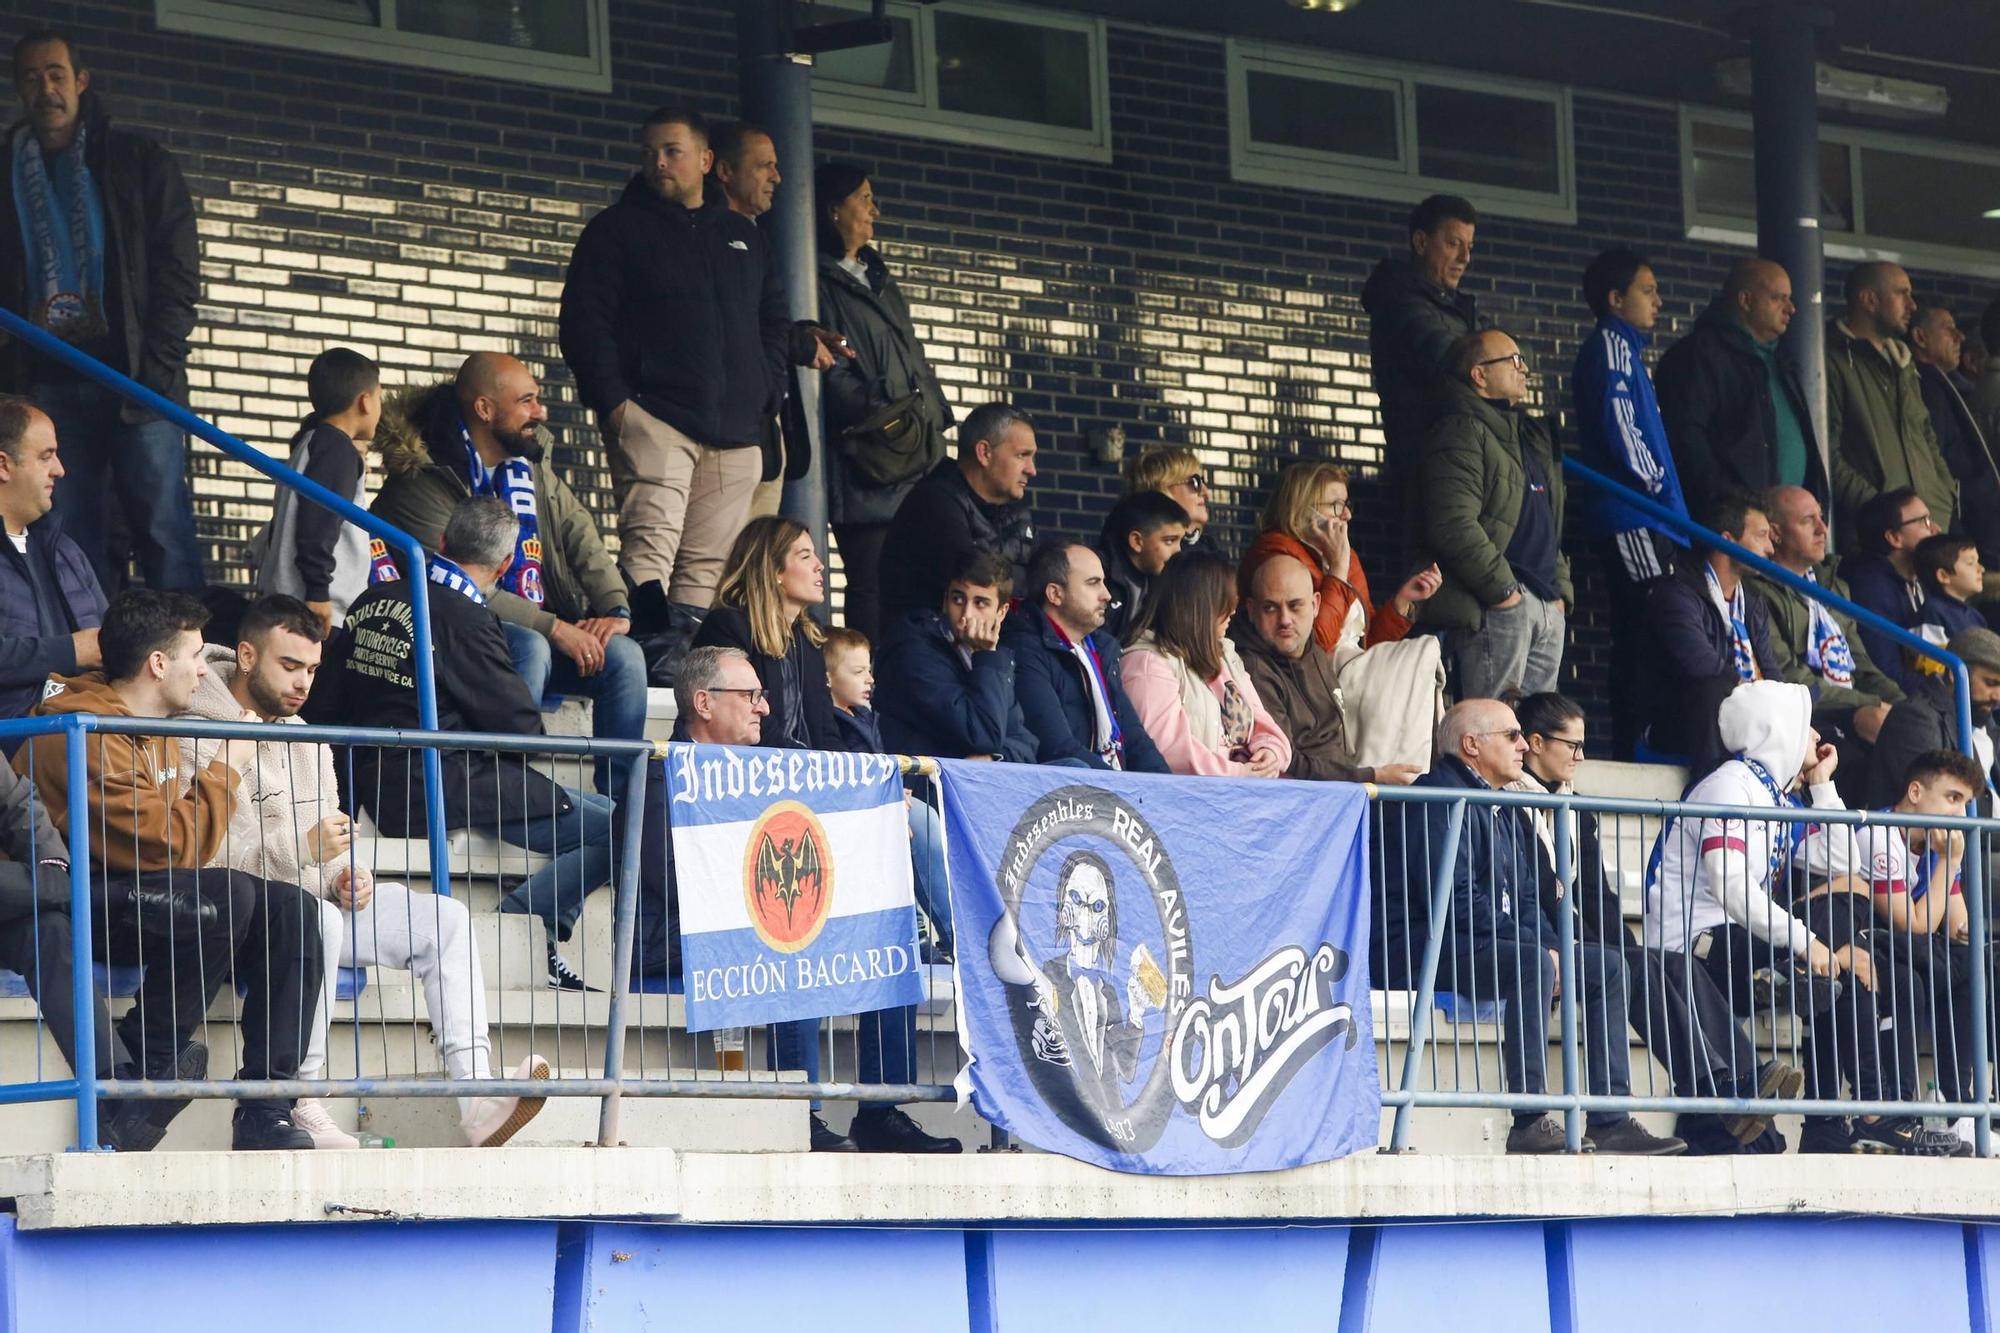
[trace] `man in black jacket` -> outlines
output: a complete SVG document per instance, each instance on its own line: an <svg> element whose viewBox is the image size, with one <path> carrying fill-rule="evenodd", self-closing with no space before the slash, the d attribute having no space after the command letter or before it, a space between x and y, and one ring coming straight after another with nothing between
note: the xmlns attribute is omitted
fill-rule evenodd
<svg viewBox="0 0 2000 1333"><path fill-rule="evenodd" d="M470 828L553 858L501 903L502 912L533 912L547 926L549 986L559 989L587 989L555 946L568 936L588 893L608 882L612 865L611 800L560 785L532 768L527 754L448 750L442 755L445 828ZM507 502L488 495L460 502L444 529L440 554L431 557L426 591L430 613L439 731L543 736L539 706L514 668L504 633L487 600L513 559L519 526ZM400 578L377 584L350 608L345 627L332 646L309 704L310 720L406 730L419 728L411 587ZM400 838L425 834L424 799L419 750L360 745L353 750L353 800L370 813L381 833Z"/></svg>
<svg viewBox="0 0 2000 1333"><path fill-rule="evenodd" d="M1866 803L1871 809L1892 805L1903 796L1909 766L1920 756L1935 750L1962 752L1954 687L1949 677L1926 677L1887 716L1868 757ZM1947 650L1965 661L1970 679L1971 710L1975 729L1972 746L1987 777L1987 788L1979 794L1980 813L1991 812L1994 755L1993 742L1987 727L2000 700L2000 634L1978 627L1960 630L1948 641Z"/></svg>
<svg viewBox="0 0 2000 1333"><path fill-rule="evenodd" d="M25 35L14 46L14 75L26 118L9 130L0 175L0 303L155 392L185 405L187 394L186 362L200 288L195 214L182 174L170 154L151 140L114 127L89 90L92 82L69 38L45 28ZM175 426L14 342L0 350L0 387L29 395L52 417L67 448L68 480L56 497L65 527L97 568L100 584L116 587L125 559L109 550L107 497L116 497L149 587L199 592L205 583L187 476L185 439Z"/></svg>
<svg viewBox="0 0 2000 1333"><path fill-rule="evenodd" d="M1689 333L1663 355L1655 376L1656 394L1690 513L1706 513L1723 494L1734 491L1758 493L1780 484L1804 486L1824 505L1829 502L1829 485L1806 399L1795 369L1779 353L1778 344L1794 313L1790 279L1780 264L1748 258L1731 269L1722 291Z"/></svg>
<svg viewBox="0 0 2000 1333"><path fill-rule="evenodd" d="M958 458L940 463L915 486L898 509L883 547L879 570L883 618L891 623L913 611L940 607L950 569L975 546L995 551L1008 561L1016 587L1027 588L1026 562L1034 546L1035 533L1026 494L1035 473L1037 445L1033 420L1028 414L1001 401L974 409L959 428Z"/></svg>
<svg viewBox="0 0 2000 1333"><path fill-rule="evenodd" d="M641 128L642 166L618 199L587 225L573 252L561 303L560 342L583 401L591 407L606 438L619 513L622 567L633 584L634 632L648 635L674 622L697 623L713 601L730 546L743 525L762 469L761 439L784 394L787 364L811 364L820 350L808 329L795 330L768 240L752 220L731 209L719 190L704 194L704 178L712 164L706 121L695 111L662 107Z"/></svg>
<svg viewBox="0 0 2000 1333"><path fill-rule="evenodd" d="M2000 466L1996 466L1993 441L1987 439L1977 415L1955 378L1965 340L1953 314L1948 307L1933 304L1920 307L1910 322L1908 340L1917 365L1922 396L1946 464L1961 486L1960 525L1978 544L1981 560L1991 568L2000 568Z"/></svg>
<svg viewBox="0 0 2000 1333"><path fill-rule="evenodd" d="M71 675L101 666L97 635L107 603L91 564L50 513L53 493L64 472L53 421L26 399L0 395L0 520L8 539L0 548L0 718L25 716L51 675Z"/></svg>

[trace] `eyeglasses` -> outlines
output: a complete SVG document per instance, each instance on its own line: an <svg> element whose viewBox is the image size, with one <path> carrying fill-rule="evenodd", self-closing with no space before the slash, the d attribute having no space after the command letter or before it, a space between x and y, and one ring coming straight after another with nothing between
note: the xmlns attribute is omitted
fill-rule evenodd
<svg viewBox="0 0 2000 1333"><path fill-rule="evenodd" d="M1565 737L1550 735L1545 735L1541 738L1552 743L1558 743L1570 747L1575 758L1580 759L1584 757L1586 741L1580 739L1574 740Z"/></svg>
<svg viewBox="0 0 2000 1333"><path fill-rule="evenodd" d="M1203 473L1198 472L1191 475L1183 481L1175 484L1177 486L1185 486L1194 491L1205 493L1208 489L1208 484Z"/></svg>
<svg viewBox="0 0 2000 1333"><path fill-rule="evenodd" d="M1523 371L1527 370L1527 364L1525 358L1521 352L1517 350L1512 353L1479 361L1473 364L1479 368L1502 363L1510 362Z"/></svg>
<svg viewBox="0 0 2000 1333"><path fill-rule="evenodd" d="M1898 529L1916 525L1934 529L1935 523L1932 516L1928 512L1907 518L1898 525Z"/></svg>
<svg viewBox="0 0 2000 1333"><path fill-rule="evenodd" d="M766 701L768 694L768 690L762 687L708 687L707 692L712 694L716 693L739 694L745 695L753 706L757 703Z"/></svg>
<svg viewBox="0 0 2000 1333"><path fill-rule="evenodd" d="M1350 514L1354 512L1352 504L1348 500L1340 499L1322 502L1318 507L1332 515Z"/></svg>

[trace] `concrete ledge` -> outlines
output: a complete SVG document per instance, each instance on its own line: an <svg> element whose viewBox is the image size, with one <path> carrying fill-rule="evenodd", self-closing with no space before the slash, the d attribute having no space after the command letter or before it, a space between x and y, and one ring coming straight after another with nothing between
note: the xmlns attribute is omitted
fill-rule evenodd
<svg viewBox="0 0 2000 1333"><path fill-rule="evenodd" d="M68 1154L0 1159L0 1197L13 1199L21 1229L433 1219L647 1218L708 1225L848 1223L910 1225L1005 1222L1176 1221L1251 1222L1471 1218L1710 1217L1795 1214L1986 1219L2000 1217L2000 1162L1783 1157L1662 1161L1608 1158L1524 1159L1362 1155L1293 1172L1194 1179L1132 1177L1033 1152L925 1157L678 1153L671 1149L526 1147L301 1153Z"/></svg>

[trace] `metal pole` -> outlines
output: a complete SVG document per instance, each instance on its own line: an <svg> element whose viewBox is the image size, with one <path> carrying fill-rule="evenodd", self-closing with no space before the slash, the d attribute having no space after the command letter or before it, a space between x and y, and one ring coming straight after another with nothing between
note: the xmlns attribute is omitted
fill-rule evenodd
<svg viewBox="0 0 2000 1333"><path fill-rule="evenodd" d="M623 804L626 822L621 835L622 865L615 892L613 985L608 1003L604 1077L613 1088L601 1099L598 1146L610 1147L617 1145L623 1086L622 1066L628 1021L627 1008L631 990L631 964L635 945L636 911L645 817L649 756L635 755L629 759L630 769Z"/></svg>
<svg viewBox="0 0 2000 1333"><path fill-rule="evenodd" d="M770 235L771 249L787 291L792 319L816 320L818 316L813 184L814 151L809 57L790 53L795 0L742 0L737 7L740 97L744 118L767 129L775 142L782 180L771 210L757 221ZM797 376L801 412L812 442L806 475L784 485L783 513L804 525L821 551L826 551L827 513L818 373L801 369Z"/></svg>
<svg viewBox="0 0 2000 1333"><path fill-rule="evenodd" d="M74 1016L73 1046L79 1066L74 1071L76 1083L77 1150L99 1151L95 1016L95 980L92 966L89 820L82 812L88 811L87 739L91 718L79 715L64 717L69 810L70 906L72 921L72 997Z"/></svg>
<svg viewBox="0 0 2000 1333"><path fill-rule="evenodd" d="M1413 1090L1421 1069L1422 1056L1429 1037L1435 983L1444 937L1445 921L1467 802L1462 798L1450 805L1438 860L1434 863L1428 935L1422 960L1408 1038L1401 1086L1406 1092ZM1406 1147L1415 1099L1398 1105L1389 1148L1398 1153Z"/></svg>
<svg viewBox="0 0 2000 1333"><path fill-rule="evenodd" d="M1569 806L1558 805L1553 809L1556 870L1559 889L1558 922L1558 980L1563 1072L1567 1104L1564 1115L1567 1150L1575 1154L1582 1150L1584 1122L1579 1090L1580 1064L1576 1012L1577 970L1574 957L1574 892L1577 886L1573 877Z"/></svg>
<svg viewBox="0 0 2000 1333"><path fill-rule="evenodd" d="M1832 445L1826 436L1824 353L1826 318L1822 245L1816 77L1819 33L1832 25L1832 14L1818 6L1784 0L1752 9L1745 17L1751 50L1758 254L1783 266L1790 277L1797 310L1781 349L1799 376L1825 468Z"/></svg>
<svg viewBox="0 0 2000 1333"><path fill-rule="evenodd" d="M1991 944L1987 914L1987 841L1984 827L1967 831L1967 849L1962 863L1966 911L1969 917L1971 1033L1970 1053L1973 1070L1972 1100L1980 1108L1973 1117L1976 1155L1982 1158L1992 1157L1991 1070L1989 1062L1989 961ZM1977 814L1976 799L1969 813Z"/></svg>

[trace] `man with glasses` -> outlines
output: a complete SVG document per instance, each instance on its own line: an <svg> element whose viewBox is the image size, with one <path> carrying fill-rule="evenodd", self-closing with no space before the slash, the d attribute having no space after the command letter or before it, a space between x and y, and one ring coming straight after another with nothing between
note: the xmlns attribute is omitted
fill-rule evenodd
<svg viewBox="0 0 2000 1333"><path fill-rule="evenodd" d="M1915 565L1915 550L1924 540L1938 532L1927 503L1913 489L1903 488L1881 493L1863 506L1854 531L1848 534L1850 548L1858 546L1860 553L1843 562L1841 569L1853 601L1905 628L1915 625L1921 617L1927 592ZM1907 692L1915 688L1924 675L1920 665L1907 659L1901 646L1884 631L1863 625L1858 633L1875 663Z"/></svg>
<svg viewBox="0 0 2000 1333"><path fill-rule="evenodd" d="M898 509L882 548L880 579L883 623L891 623L914 610L932 610L942 603L949 574L964 555L977 547L995 551L1008 561L1017 587L1026 587L1026 563L1036 541L1027 493L1036 472L1036 424L1028 414L1004 402L992 402L972 411L958 429L958 459L942 461L917 483Z"/></svg>
<svg viewBox="0 0 2000 1333"><path fill-rule="evenodd" d="M1513 689L1533 693L1555 690L1564 652L1567 607L1574 597L1567 556L1559 548L1566 488L1548 423L1523 411L1529 371L1515 339L1500 330L1485 330L1455 344L1421 466L1418 504L1423 545L1443 574L1443 585L1422 607L1421 623L1446 632L1461 698L1496 697Z"/></svg>
<svg viewBox="0 0 2000 1333"><path fill-rule="evenodd" d="M1519 807L1466 803L1455 862L1443 864L1450 804L1441 802L1389 810L1383 833L1383 894L1374 929L1377 971L1387 986L1413 986L1430 930L1445 932L1436 985L1475 1006L1500 1002L1502 1072L1509 1093L1543 1094L1551 1009L1558 996L1559 936L1539 906L1540 844L1530 816ZM1504 788L1522 779L1528 746L1512 708L1496 699L1466 699L1448 711L1437 732L1437 764L1414 785L1475 793ZM1617 948L1578 941L1573 954L1586 1087L1593 1096L1625 1096L1630 1094L1626 964ZM1684 1152L1682 1140L1657 1137L1624 1112L1591 1112L1585 1151L1660 1156ZM1566 1150L1561 1121L1540 1110L1515 1111L1505 1148L1511 1153L1544 1154ZM1449 913L1441 923L1427 920L1433 882L1442 874L1452 880Z"/></svg>

